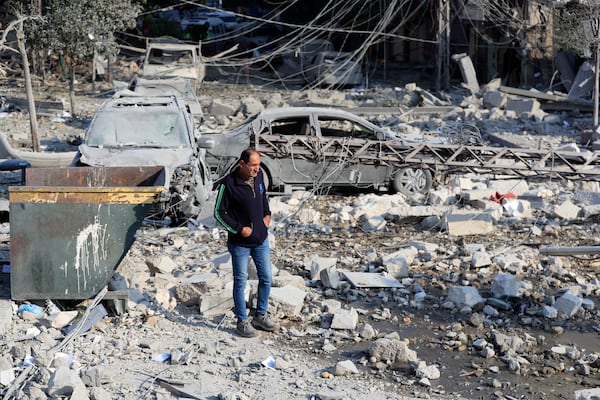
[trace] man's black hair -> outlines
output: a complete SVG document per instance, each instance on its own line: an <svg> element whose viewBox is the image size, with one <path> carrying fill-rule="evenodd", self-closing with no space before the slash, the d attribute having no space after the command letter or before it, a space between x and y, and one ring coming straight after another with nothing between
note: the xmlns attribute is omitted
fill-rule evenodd
<svg viewBox="0 0 600 400"><path fill-rule="evenodd" d="M256 150L252 148L248 148L248 149L243 150L240 156L240 160L243 161L245 162L243 163L248 163L252 154L256 154L257 152Z"/></svg>

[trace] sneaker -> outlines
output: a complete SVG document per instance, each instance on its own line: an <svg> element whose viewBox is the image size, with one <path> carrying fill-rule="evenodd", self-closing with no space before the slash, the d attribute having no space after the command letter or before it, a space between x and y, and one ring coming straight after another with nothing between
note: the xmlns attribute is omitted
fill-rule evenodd
<svg viewBox="0 0 600 400"><path fill-rule="evenodd" d="M274 331L278 328L278 324L267 314L263 315L257 314L252 320L251 324L254 328L270 332Z"/></svg>
<svg viewBox="0 0 600 400"><path fill-rule="evenodd" d="M254 328L248 319L244 320L238 320L236 327L236 331L240 336L245 337L253 337L259 334L258 333Z"/></svg>

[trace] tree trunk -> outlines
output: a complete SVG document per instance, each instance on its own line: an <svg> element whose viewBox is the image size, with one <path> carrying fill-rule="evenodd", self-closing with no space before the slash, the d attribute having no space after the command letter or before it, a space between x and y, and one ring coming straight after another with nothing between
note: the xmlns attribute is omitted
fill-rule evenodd
<svg viewBox="0 0 600 400"><path fill-rule="evenodd" d="M600 71L600 43L596 43L595 56L594 86L593 99L594 103L593 114L593 128L595 133L598 133L598 112L599 104L598 104L600 96L599 93L600 83L599 85L600 77L599 79Z"/></svg>
<svg viewBox="0 0 600 400"><path fill-rule="evenodd" d="M75 110L75 92L74 88L75 84L75 75L73 62L71 58L68 58L64 57L69 60L67 61L67 65L69 72L69 95L71 107L71 117L74 117L76 115Z"/></svg>
<svg viewBox="0 0 600 400"><path fill-rule="evenodd" d="M21 20L17 32L17 38L18 46L22 59L23 68L27 99L28 103L32 144L33 151L38 152L40 151L40 143L38 130L36 110L31 81L30 68L27 54L25 44L23 28L23 23Z"/></svg>

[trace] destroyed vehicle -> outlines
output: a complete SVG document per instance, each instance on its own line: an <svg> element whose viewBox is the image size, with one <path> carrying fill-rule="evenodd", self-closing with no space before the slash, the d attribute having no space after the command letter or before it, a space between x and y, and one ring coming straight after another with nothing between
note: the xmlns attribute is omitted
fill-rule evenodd
<svg viewBox="0 0 600 400"><path fill-rule="evenodd" d="M134 76L129 83L125 84L127 89L141 96L157 96L174 95L183 98L195 119L197 124L204 122L204 116L200 102L196 94L195 90L192 86L189 79L178 77L174 78L156 79L146 79L136 76Z"/></svg>
<svg viewBox="0 0 600 400"><path fill-rule="evenodd" d="M297 188L357 188L398 191L404 193L427 193L432 185L432 174L430 169L405 165L396 154L412 150L411 145L364 119L351 113L334 109L314 107L268 109L254 116L231 131L204 136L200 139L207 142L207 160L214 180L224 175L235 165L242 150L248 147L254 147L261 153L261 165L268 190L289 192Z"/></svg>
<svg viewBox="0 0 600 400"><path fill-rule="evenodd" d="M341 52L320 52L313 57L309 62L309 64L304 66L303 71L306 81L321 86L359 86L362 82L362 72L360 64L352 57L351 53Z"/></svg>
<svg viewBox="0 0 600 400"><path fill-rule="evenodd" d="M277 72L282 76L291 78L300 77L304 83L307 83L320 86L335 86L339 87L348 86L359 86L363 81L361 64L353 57L352 53L335 51L333 44L328 40L314 39L301 44L291 52L286 53L282 58L282 65Z"/></svg>
<svg viewBox="0 0 600 400"><path fill-rule="evenodd" d="M145 78L164 78L179 77L192 79L197 83L202 82L205 76L205 66L200 57L200 50L198 45L186 44L175 39L171 38L157 38L148 42L142 66L141 75Z"/></svg>
<svg viewBox="0 0 600 400"><path fill-rule="evenodd" d="M85 135L84 142L80 145L72 165L78 166L134 167L139 166L163 166L165 170L165 187L169 190L161 195L154 214L155 219L169 217L175 222L195 217L199 214L207 199L212 184L205 160L205 149L201 148L197 141L199 134L189 109L185 102L178 96L142 96L129 92L117 92L112 98L99 106Z"/></svg>

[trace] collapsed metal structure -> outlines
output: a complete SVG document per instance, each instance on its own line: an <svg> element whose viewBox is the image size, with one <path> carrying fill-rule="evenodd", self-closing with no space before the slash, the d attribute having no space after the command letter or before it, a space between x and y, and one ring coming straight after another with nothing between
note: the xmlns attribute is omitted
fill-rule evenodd
<svg viewBox="0 0 600 400"><path fill-rule="evenodd" d="M508 177L536 179L600 180L600 152L546 150L470 145L427 143L414 143L398 140L368 140L353 138L335 138L329 137L269 135L263 133L254 136L254 143L261 153L272 158L285 158L290 157L319 163L323 165L338 165L352 166L357 164L391 169L394 176L406 170L423 171L440 179L447 174L480 173L502 174ZM413 174L416 178L420 174Z"/></svg>

